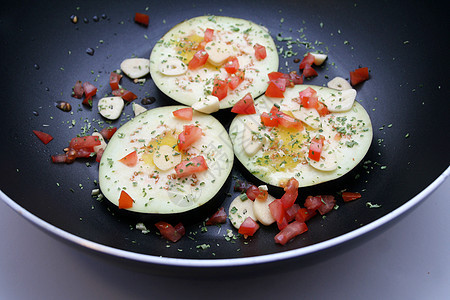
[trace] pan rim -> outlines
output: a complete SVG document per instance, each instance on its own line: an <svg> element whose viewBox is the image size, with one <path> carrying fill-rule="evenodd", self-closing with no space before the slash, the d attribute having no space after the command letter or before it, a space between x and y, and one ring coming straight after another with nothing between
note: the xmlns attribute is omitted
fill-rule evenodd
<svg viewBox="0 0 450 300"><path fill-rule="evenodd" d="M205 268L222 267L235 267L269 263L303 256L324 250L338 245L368 233L395 219L408 211L424 200L444 182L446 178L450 176L450 165L444 172L422 191L401 206L380 218L359 228L334 238L312 245L292 250L269 254L251 257L216 259L202 259L174 258L137 253L108 246L89 240L63 230L53 225L38 217L22 207L8 196L0 189L0 198L17 213L38 227L64 240L99 253L110 255L114 257L142 263L146 263L164 266L183 267L201 267Z"/></svg>

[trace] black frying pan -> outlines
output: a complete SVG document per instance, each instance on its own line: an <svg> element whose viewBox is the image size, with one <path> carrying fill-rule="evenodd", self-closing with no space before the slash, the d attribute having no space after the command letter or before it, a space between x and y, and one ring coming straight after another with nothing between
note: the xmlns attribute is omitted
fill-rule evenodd
<svg viewBox="0 0 450 300"><path fill-rule="evenodd" d="M2 115L1 122L1 198L34 223L66 241L108 256L156 266L203 267L258 265L308 256L363 235L395 218L425 198L449 172L448 133L449 92L446 76L448 69L448 17L441 4L418 1L366 1L229 1L220 3L209 1L163 1L148 3L144 1L91 1L71 3L52 1L37 4L23 1L4 4L0 13ZM242 239L227 241L224 236L230 224L201 231L203 216L188 228L189 236L172 245L156 234L152 224L147 224L152 233L144 235L138 230L131 230L137 222L112 212L106 203L93 200L89 193L96 187L97 165L93 160L81 160L69 165L55 165L50 162L50 155L62 152L70 139L89 125L99 127L94 119L101 119L95 109L89 110L69 95L76 80L89 81L97 85L99 90L94 101L109 91L109 73L119 67L121 61L132 56L148 57L155 42L173 26L185 19L206 14L246 18L267 27L279 46L287 49L286 37L299 38L303 43L292 48L298 55L287 58L280 56L282 71L297 70L298 66L294 61L313 48L329 52L329 57L324 68L318 68L319 76L311 80L311 84L322 85L335 76L349 77L349 71L362 66L370 67L371 79L357 87L358 99L370 114L374 128L373 144L363 162L343 178L317 186L300 190L299 203L309 194L336 194L343 189L362 192L363 199L345 204L339 199L339 209L322 218L317 217L310 221L308 232L284 246L276 245L272 239L278 230L273 226L259 231L256 236L246 241ZM137 102L146 97L155 97L156 101L145 106L151 108L176 103L158 91L150 77L141 88L124 77L122 85L138 94ZM150 26L146 28L133 22L135 11L150 14ZM54 135L54 140L44 146L32 132L34 128ZM54 102L61 100L70 102L74 108L71 115L56 108ZM254 180L236 163L232 179ZM229 110L214 114L227 126L233 117ZM226 208L235 194L232 184L221 200ZM367 202L382 206L376 209L367 207ZM71 15L77 15L77 24L71 22ZM131 115L132 111L129 105L124 111ZM211 246L202 250L202 244ZM124 122L113 122L117 126Z"/></svg>

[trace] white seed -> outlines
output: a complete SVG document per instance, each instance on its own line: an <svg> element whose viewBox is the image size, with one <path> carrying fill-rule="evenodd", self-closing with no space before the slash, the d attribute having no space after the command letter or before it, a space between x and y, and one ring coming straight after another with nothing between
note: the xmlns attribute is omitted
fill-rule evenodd
<svg viewBox="0 0 450 300"><path fill-rule="evenodd" d="M91 135L97 137L101 144L93 147L94 152L98 153L100 149L105 149L107 145L102 135L98 132L95 132Z"/></svg>
<svg viewBox="0 0 450 300"><path fill-rule="evenodd" d="M123 72L129 77L133 79L138 78L140 78L146 76L149 72L149 67L150 63L149 59L141 58L129 58L131 59L126 59L121 63L120 67Z"/></svg>
<svg viewBox="0 0 450 300"><path fill-rule="evenodd" d="M252 219L256 221L257 220L255 214L254 216L253 207L253 203L254 202L249 199L241 200L241 196L237 196L230 204L228 216L232 224L237 230L245 220L247 217L251 217ZM245 198L245 194L243 194L244 196Z"/></svg>
<svg viewBox="0 0 450 300"><path fill-rule="evenodd" d="M220 109L220 104L219 99L215 96L210 95L203 98L201 99L192 105L192 108L196 110L197 111L208 114L214 113Z"/></svg>
<svg viewBox="0 0 450 300"><path fill-rule="evenodd" d="M325 104L330 112L343 112L347 111L351 109L356 98L357 93L355 89L348 89L344 90L335 92L337 93L333 93L328 97L323 99Z"/></svg>
<svg viewBox="0 0 450 300"><path fill-rule="evenodd" d="M234 52L232 46L220 41L210 41L212 42L208 42L205 46L205 50L208 54L208 61L212 64L216 66L220 66L225 63L228 58L233 55Z"/></svg>
<svg viewBox="0 0 450 300"><path fill-rule="evenodd" d="M297 119L303 122L308 125L314 129L318 129L319 128L321 123L320 120L320 116L319 114L315 108L309 108L301 107L297 110L292 111L292 115Z"/></svg>
<svg viewBox="0 0 450 300"><path fill-rule="evenodd" d="M262 147L262 142L255 136L254 132L259 132L258 127L258 125L252 121L248 120L244 123L245 128L244 129L242 143L243 148L246 154L251 157L252 156L256 154Z"/></svg>
<svg viewBox="0 0 450 300"><path fill-rule="evenodd" d="M314 63L314 64L318 66L322 65L327 58L327 55L325 54L315 53L311 53L314 57L315 58Z"/></svg>
<svg viewBox="0 0 450 300"><path fill-rule="evenodd" d="M167 145L161 145L154 153L153 157L153 161L157 168L158 168L163 171L166 171L171 169L181 162L181 155L171 147Z"/></svg>
<svg viewBox="0 0 450 300"><path fill-rule="evenodd" d="M132 105L133 111L135 116L137 116L142 113L148 110L144 107L138 104L133 102Z"/></svg>
<svg viewBox="0 0 450 300"><path fill-rule="evenodd" d="M124 102L122 98L117 96L115 97L105 97L99 100L98 103L98 110L101 115L106 118L110 120L116 120L121 114L124 107Z"/></svg>
<svg viewBox="0 0 450 300"><path fill-rule="evenodd" d="M187 72L187 65L184 63L179 59L174 57L171 57L166 59L162 60L160 65L159 70L162 74L169 76L178 76L183 74Z"/></svg>
<svg viewBox="0 0 450 300"><path fill-rule="evenodd" d="M267 198L263 201L256 199L253 202L253 211L255 216L258 221L267 226L270 225L276 221L273 217L270 211L269 204L273 202L275 198L269 194Z"/></svg>
<svg viewBox="0 0 450 300"><path fill-rule="evenodd" d="M335 77L327 83L327 86L330 88L342 91L342 90L351 89L352 89L352 87L348 81L341 77Z"/></svg>
<svg viewBox="0 0 450 300"><path fill-rule="evenodd" d="M337 169L338 165L335 150L328 146L329 145L324 145L319 161L317 161L313 160L308 157L307 159L310 165L314 168L321 171L332 171Z"/></svg>

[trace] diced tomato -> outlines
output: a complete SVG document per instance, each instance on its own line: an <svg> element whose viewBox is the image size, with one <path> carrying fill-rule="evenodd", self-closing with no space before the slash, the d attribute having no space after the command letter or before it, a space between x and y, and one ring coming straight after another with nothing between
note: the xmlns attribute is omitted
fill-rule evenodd
<svg viewBox="0 0 450 300"><path fill-rule="evenodd" d="M236 73L238 71L239 67L239 62L236 56L230 56L227 60L227 61L224 65L224 67L227 73L232 74Z"/></svg>
<svg viewBox="0 0 450 300"><path fill-rule="evenodd" d="M264 111L261 115L261 120L264 126L271 127L277 127L278 125L278 117L269 113L265 112Z"/></svg>
<svg viewBox="0 0 450 300"><path fill-rule="evenodd" d="M284 76L276 79L271 80L271 82L275 83L275 84L280 90L284 92L285 90L286 92L286 88L287 80Z"/></svg>
<svg viewBox="0 0 450 300"><path fill-rule="evenodd" d="M287 218L286 214L282 217L284 218L280 221L275 222L277 223L277 225L278 229L281 230L285 228L289 224Z"/></svg>
<svg viewBox="0 0 450 300"><path fill-rule="evenodd" d="M219 208L217 212L216 212L210 217L208 219L205 224L205 225L209 226L210 225L214 225L226 223L227 217L224 207L220 207L222 208Z"/></svg>
<svg viewBox="0 0 450 300"><path fill-rule="evenodd" d="M201 50L197 51L191 60L188 64L188 69L193 70L198 68L202 66L206 63L209 56L207 52L204 50Z"/></svg>
<svg viewBox="0 0 450 300"><path fill-rule="evenodd" d="M285 78L285 76L286 74L279 72L272 72L268 74L269 80L270 81L275 80L281 78Z"/></svg>
<svg viewBox="0 0 450 300"><path fill-rule="evenodd" d="M283 93L286 89L287 79L285 77L281 77L273 80L270 81L273 82Z"/></svg>
<svg viewBox="0 0 450 300"><path fill-rule="evenodd" d="M270 81L265 93L266 96L268 97L279 98L283 98L284 96L284 91L272 81Z"/></svg>
<svg viewBox="0 0 450 300"><path fill-rule="evenodd" d="M299 69L302 70L307 66L312 66L312 63L313 65L315 59L313 55L310 53L309 53L302 59L301 63L300 61Z"/></svg>
<svg viewBox="0 0 450 300"><path fill-rule="evenodd" d="M257 198L260 193L260 191L258 187L254 185L252 185L246 190L246 194L249 199L253 201Z"/></svg>
<svg viewBox="0 0 450 300"><path fill-rule="evenodd" d="M68 149L68 151L64 154L62 154L52 155L52 162L55 163L65 163L69 164L74 162L77 157L76 156L76 150L72 149Z"/></svg>
<svg viewBox="0 0 450 300"><path fill-rule="evenodd" d="M155 225L159 231L162 236L166 239L173 242L176 242L182 238L182 237L185 233L185 229L181 222L175 226L175 227L168 223L163 221L158 221L160 222L155 223Z"/></svg>
<svg viewBox="0 0 450 300"><path fill-rule="evenodd" d="M110 86L113 91L119 89L120 80L121 80L122 77L123 76L115 72L111 72L109 82Z"/></svg>
<svg viewBox="0 0 450 300"><path fill-rule="evenodd" d="M298 75L296 71L292 71L288 74L279 72L273 72L268 74L269 78L269 81L274 81L274 83L277 83L277 80L282 78L285 80L284 84L283 84L285 88L288 87L294 87L295 85L302 84L303 82L303 75Z"/></svg>
<svg viewBox="0 0 450 300"><path fill-rule="evenodd" d="M122 190L120 194L118 207L120 208L118 209L127 209L132 207L134 202L132 198L123 190Z"/></svg>
<svg viewBox="0 0 450 300"><path fill-rule="evenodd" d="M256 112L252 95L248 92L244 97L235 104L231 110L231 112L239 114L243 114L247 115L251 114L255 114Z"/></svg>
<svg viewBox="0 0 450 300"><path fill-rule="evenodd" d="M369 71L367 67L362 67L364 68L359 68L355 70L350 72L350 81L352 86L354 86L360 83L369 79Z"/></svg>
<svg viewBox="0 0 450 300"><path fill-rule="evenodd" d="M77 158L87 158L91 157L95 155L95 151L93 149L85 148L80 148L82 149L74 150L76 149L71 149L67 152L68 154L68 158L69 160Z"/></svg>
<svg viewBox="0 0 450 300"><path fill-rule="evenodd" d="M276 221L281 223L285 217L285 211L283 207L282 203L280 199L276 199L269 204L269 208L272 216Z"/></svg>
<svg viewBox="0 0 450 300"><path fill-rule="evenodd" d="M208 168L207 164L203 156L198 156L191 159L188 159L181 162L176 166L175 165L176 176L179 178L185 177L193 174L207 170Z"/></svg>
<svg viewBox="0 0 450 300"><path fill-rule="evenodd" d="M275 242L284 245L289 241L296 236L301 234L307 231L308 229L305 223L301 222L295 221L288 225L275 236Z"/></svg>
<svg viewBox="0 0 450 300"><path fill-rule="evenodd" d="M244 238L247 238L249 236L253 236L259 228L260 227L259 224L250 217L247 217L244 221L239 228L238 233L244 235Z"/></svg>
<svg viewBox="0 0 450 300"><path fill-rule="evenodd" d="M183 108L173 111L173 115L177 118L182 120L191 121L193 117L193 109L190 107L185 107L187 108Z"/></svg>
<svg viewBox="0 0 450 300"><path fill-rule="evenodd" d="M306 208L300 208L297 212L295 216L295 219L300 222L305 222L312 218L313 216L317 214L316 210L310 210Z"/></svg>
<svg viewBox="0 0 450 300"><path fill-rule="evenodd" d="M322 196L308 196L305 201L304 206L309 210L314 211L318 209L323 203L321 197Z"/></svg>
<svg viewBox="0 0 450 300"><path fill-rule="evenodd" d="M102 156L104 152L104 150L105 149L101 148L97 151L96 156L96 161L99 162L101 161Z"/></svg>
<svg viewBox="0 0 450 300"><path fill-rule="evenodd" d="M271 109L270 112L270 114L276 116L277 118L280 112L280 109L279 111L280 106L278 104L274 104Z"/></svg>
<svg viewBox="0 0 450 300"><path fill-rule="evenodd" d="M318 76L318 74L315 69L311 66L310 65L306 65L304 69L303 68L303 73L302 73L305 78L314 77L314 76Z"/></svg>
<svg viewBox="0 0 450 300"><path fill-rule="evenodd" d="M313 160L315 161L319 161L320 159L324 143L324 139L325 139L321 134L319 137L315 137L311 140L311 144L310 144L308 157Z"/></svg>
<svg viewBox="0 0 450 300"><path fill-rule="evenodd" d="M111 139L111 138L117 130L117 127L106 127L101 130L100 133L101 134L103 138L108 140Z"/></svg>
<svg viewBox="0 0 450 300"><path fill-rule="evenodd" d="M97 90L97 88L92 84L88 82L84 82L83 85L84 92L86 99L90 99L96 94Z"/></svg>
<svg viewBox="0 0 450 300"><path fill-rule="evenodd" d="M121 88L119 89L112 90L112 92L111 92L114 96L121 97L123 94L124 96L125 90L126 89Z"/></svg>
<svg viewBox="0 0 450 300"><path fill-rule="evenodd" d="M362 197L360 193L356 192L343 192L342 195L343 200L346 202L352 201L358 199Z"/></svg>
<svg viewBox="0 0 450 300"><path fill-rule="evenodd" d="M122 89L113 90L112 93L114 95L120 97L124 100L128 102L130 102L136 99L138 97L134 93L128 90L121 88Z"/></svg>
<svg viewBox="0 0 450 300"><path fill-rule="evenodd" d="M45 133L41 131L33 130L33 133L40 139L42 143L47 144L54 138L49 134Z"/></svg>
<svg viewBox="0 0 450 300"><path fill-rule="evenodd" d="M320 116L325 116L329 114L330 114L330 112L325 104L319 101L317 106L316 109L318 112Z"/></svg>
<svg viewBox="0 0 450 300"><path fill-rule="evenodd" d="M52 155L51 158L53 163L68 163L66 154L59 154L55 155Z"/></svg>
<svg viewBox="0 0 450 300"><path fill-rule="evenodd" d="M228 83L228 87L232 90L236 89L244 80L245 78L245 73L242 71L239 70L234 73L236 74L231 74L227 79Z"/></svg>
<svg viewBox="0 0 450 300"><path fill-rule="evenodd" d="M137 163L137 152L136 150L128 154L119 160L122 163L128 166L129 167L134 167Z"/></svg>
<svg viewBox="0 0 450 300"><path fill-rule="evenodd" d="M302 130L303 126L301 122L293 117L287 114L280 111L279 111L278 107L274 105L271 110L269 115L275 117L277 120L277 125L287 128L294 128L298 130ZM261 117L262 119L262 114Z"/></svg>
<svg viewBox="0 0 450 300"><path fill-rule="evenodd" d="M195 49L198 51L203 50L205 49L207 42L203 40L204 41L201 41Z"/></svg>
<svg viewBox="0 0 450 300"><path fill-rule="evenodd" d="M98 137L94 136L87 136L83 137L73 137L69 145L69 148L75 150L86 149L91 152L94 152L93 148L101 144L101 142Z"/></svg>
<svg viewBox="0 0 450 300"><path fill-rule="evenodd" d="M185 228L184 226L181 222L177 224L174 227L176 232L182 236L185 235Z"/></svg>
<svg viewBox="0 0 450 300"><path fill-rule="evenodd" d="M76 158L88 158L93 156L97 154L101 158L102 153L99 154L94 151L94 147L101 144L100 139L96 136L87 136L83 137L76 137L72 139L67 150L65 154L52 155L52 163L70 163L74 162Z"/></svg>
<svg viewBox="0 0 450 300"><path fill-rule="evenodd" d="M295 202L298 196L298 191L299 183L294 177L290 178L284 189L285 193L284 194L281 198L280 200L282 203L284 209L287 209L291 207Z"/></svg>
<svg viewBox="0 0 450 300"><path fill-rule="evenodd" d="M210 28L208 28L205 30L204 37L204 41L207 43L213 40L214 30Z"/></svg>
<svg viewBox="0 0 450 300"><path fill-rule="evenodd" d="M296 203L294 203L294 204L285 210L285 216L288 223L294 220L297 213L301 206Z"/></svg>
<svg viewBox="0 0 450 300"><path fill-rule="evenodd" d="M180 151L184 151L189 147L195 142L201 138L202 134L202 130L200 127L193 125L185 125L183 131L179 134L178 139L178 148Z"/></svg>
<svg viewBox="0 0 450 300"><path fill-rule="evenodd" d="M78 80L75 84L73 88L73 91L72 96L76 98L81 99L83 97L84 93L83 85L81 81Z"/></svg>
<svg viewBox="0 0 450 300"><path fill-rule="evenodd" d="M299 93L300 98L301 102L301 105L306 108L317 108L318 106L318 96L316 91L310 87L307 88Z"/></svg>
<svg viewBox="0 0 450 300"><path fill-rule="evenodd" d="M298 75L296 71L291 71L289 74L289 78L290 80L294 85L303 84L303 75Z"/></svg>
<svg viewBox="0 0 450 300"><path fill-rule="evenodd" d="M261 190L260 188L260 192L255 199L255 201L265 201L268 197L268 191L266 190Z"/></svg>
<svg viewBox="0 0 450 300"><path fill-rule="evenodd" d="M254 48L255 52L255 57L257 60L261 60L265 59L267 55L265 46L261 45L257 43L258 44L255 44L253 48Z"/></svg>
<svg viewBox="0 0 450 300"><path fill-rule="evenodd" d="M334 208L336 201L333 195L322 195L321 197L322 205L318 208L318 212L322 215L326 214Z"/></svg>
<svg viewBox="0 0 450 300"><path fill-rule="evenodd" d="M219 101L223 99L227 96L228 88L228 84L226 80L223 80L216 77L214 80L213 84L212 95L217 97L219 100Z"/></svg>
<svg viewBox="0 0 450 300"><path fill-rule="evenodd" d="M139 24L143 25L147 27L149 24L149 15L141 13L135 13L134 21Z"/></svg>
<svg viewBox="0 0 450 300"><path fill-rule="evenodd" d="M277 114L278 116L278 120L279 126L281 126L285 128L292 128L296 129L300 131L304 129L303 128L302 122L289 115L282 112L281 112Z"/></svg>

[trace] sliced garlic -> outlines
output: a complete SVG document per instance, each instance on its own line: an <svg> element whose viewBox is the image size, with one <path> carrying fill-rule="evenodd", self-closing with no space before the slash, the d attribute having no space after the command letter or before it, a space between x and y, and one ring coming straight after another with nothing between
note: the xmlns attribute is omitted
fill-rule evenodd
<svg viewBox="0 0 450 300"><path fill-rule="evenodd" d="M341 77L335 77L327 83L327 86L330 88L342 91L343 90L352 89L352 87L348 81Z"/></svg>
<svg viewBox="0 0 450 300"><path fill-rule="evenodd" d="M252 156L256 154L262 147L263 146L262 141L261 141L255 136L254 132L259 132L258 125L252 121L248 120L244 123L244 129L242 143L243 148L245 152L248 156Z"/></svg>
<svg viewBox="0 0 450 300"><path fill-rule="evenodd" d="M325 104L330 112L342 112L349 111L352 107L356 97L357 93L355 89L346 89L348 90L338 91L335 93L329 94L331 95L327 98L323 99Z"/></svg>
<svg viewBox="0 0 450 300"><path fill-rule="evenodd" d="M326 146L324 146L324 148L321 154L319 161L311 160L309 157L308 160L309 164L314 168L321 171L332 171L337 169L338 165L337 159L335 151L332 147Z"/></svg>
<svg viewBox="0 0 450 300"><path fill-rule="evenodd" d="M209 114L216 112L220 109L220 105L219 100L216 96L209 95L204 98L201 99L192 105L192 108L196 110L197 111L204 113Z"/></svg>
<svg viewBox="0 0 450 300"><path fill-rule="evenodd" d="M276 221L273 217L270 211L269 204L273 202L275 198L269 194L267 198L263 201L256 199L253 202L253 212L257 220L258 221L264 225L268 226L272 224Z"/></svg>
<svg viewBox="0 0 450 300"><path fill-rule="evenodd" d="M238 230L247 217L251 217L254 221L258 220L254 214L253 207L253 201L247 198L245 194L236 197L231 203L229 207L229 211L228 216L230 220L232 225Z"/></svg>
<svg viewBox="0 0 450 300"><path fill-rule="evenodd" d="M163 171L166 171L171 169L181 162L181 155L171 147L167 145L162 145L154 152L153 157L153 161L157 168Z"/></svg>
<svg viewBox="0 0 450 300"><path fill-rule="evenodd" d="M299 107L301 109L292 111L292 115L297 119L303 122L308 125L314 129L318 129L321 125L320 116L316 109L312 108Z"/></svg>
<svg viewBox="0 0 450 300"><path fill-rule="evenodd" d="M95 132L91 135L97 137L101 144L93 147L94 152L98 153L101 149L105 149L107 145L102 135L98 132Z"/></svg>
<svg viewBox="0 0 450 300"><path fill-rule="evenodd" d="M266 185L260 185L259 187L258 185L258 189L261 191L268 191L268 186Z"/></svg>
<svg viewBox="0 0 450 300"><path fill-rule="evenodd" d="M162 74L169 76L175 76L182 75L187 72L187 65L180 60L180 59L174 57L170 57L168 58L163 60L160 65L159 70Z"/></svg>
<svg viewBox="0 0 450 300"><path fill-rule="evenodd" d="M148 110L144 107L138 104L133 102L132 105L133 111L135 116L137 116L142 113Z"/></svg>
<svg viewBox="0 0 450 300"><path fill-rule="evenodd" d="M220 66L225 63L228 58L233 55L234 52L232 46L229 45L224 42L223 42L219 41L214 41L208 42L205 46L205 50L208 54L208 61L212 64L216 66Z"/></svg>
<svg viewBox="0 0 450 300"><path fill-rule="evenodd" d="M327 58L327 55L325 54L315 53L311 53L314 57L315 61L314 59L314 64L318 66L322 65Z"/></svg>
<svg viewBox="0 0 450 300"><path fill-rule="evenodd" d="M110 120L116 120L121 114L124 107L124 101L121 97L115 96L111 97L105 97L99 100L98 103L98 110L101 115L106 118Z"/></svg>
<svg viewBox="0 0 450 300"><path fill-rule="evenodd" d="M120 67L123 72L129 77L133 79L138 78L144 77L145 76L149 73L150 63L149 59L141 58L128 58L130 59L126 59L121 63Z"/></svg>

